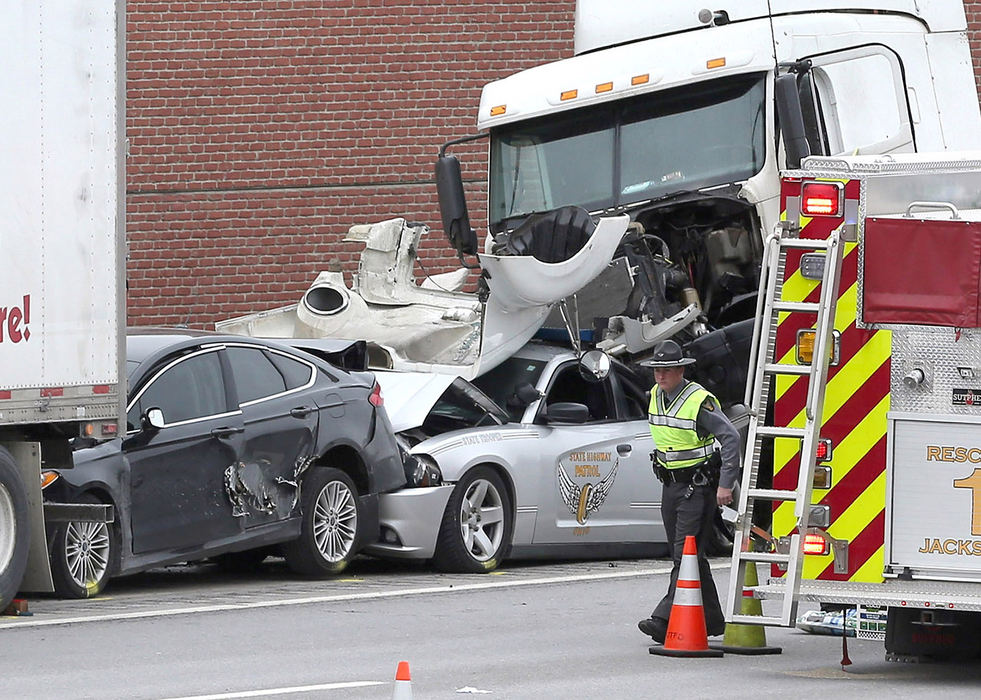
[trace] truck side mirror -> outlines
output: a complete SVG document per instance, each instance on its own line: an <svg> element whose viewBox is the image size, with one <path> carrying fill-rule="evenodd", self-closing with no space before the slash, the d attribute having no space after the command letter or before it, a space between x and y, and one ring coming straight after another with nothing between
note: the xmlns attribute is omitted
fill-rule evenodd
<svg viewBox="0 0 981 700"><path fill-rule="evenodd" d="M443 229L451 244L461 255L475 255L477 251L477 236L470 224L465 197L459 160L454 156L440 155L436 164L436 183Z"/></svg>
<svg viewBox="0 0 981 700"><path fill-rule="evenodd" d="M580 374L586 381L594 383L604 380L610 373L612 364L609 355L603 351L598 349L594 349L586 352L580 357L578 365Z"/></svg>
<svg viewBox="0 0 981 700"><path fill-rule="evenodd" d="M777 112L786 153L786 164L788 168L793 169L799 168L803 158L811 155L809 146L805 133L805 129L796 76L792 74L784 74L775 78L775 95Z"/></svg>

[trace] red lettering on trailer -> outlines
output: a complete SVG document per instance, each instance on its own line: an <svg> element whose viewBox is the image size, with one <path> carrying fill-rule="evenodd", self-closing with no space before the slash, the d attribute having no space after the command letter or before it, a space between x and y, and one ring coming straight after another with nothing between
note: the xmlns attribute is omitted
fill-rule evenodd
<svg viewBox="0 0 981 700"><path fill-rule="evenodd" d="M29 329L30 317L30 294L23 296L22 306L0 307L0 343L8 341L14 344L29 341L31 333Z"/></svg>

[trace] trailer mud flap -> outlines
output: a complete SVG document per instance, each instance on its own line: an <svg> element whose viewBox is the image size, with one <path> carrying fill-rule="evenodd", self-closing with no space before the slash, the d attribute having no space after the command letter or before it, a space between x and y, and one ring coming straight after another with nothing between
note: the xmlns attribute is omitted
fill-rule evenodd
<svg viewBox="0 0 981 700"><path fill-rule="evenodd" d="M26 571L20 587L21 592L47 593L54 592L54 588L48 552L40 484L41 458L40 443L36 442L2 444L13 457L27 492L30 524L30 546Z"/></svg>

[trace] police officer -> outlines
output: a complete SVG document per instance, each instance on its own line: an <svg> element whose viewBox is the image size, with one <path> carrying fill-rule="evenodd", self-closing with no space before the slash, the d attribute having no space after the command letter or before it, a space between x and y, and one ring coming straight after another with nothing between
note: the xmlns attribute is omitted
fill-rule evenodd
<svg viewBox="0 0 981 700"><path fill-rule="evenodd" d="M661 514L673 560L673 567L668 591L649 618L639 621L638 626L643 633L663 644L667 629L686 536L696 537L702 598L708 636L724 633L725 622L718 595L704 551L703 542L712 530L717 507L730 504L733 498L732 491L738 478L740 462L740 440L737 430L722 412L719 400L700 385L684 378L685 367L695 361L685 357L675 341L665 340L655 348L653 359L641 364L654 368L655 387L652 392L649 414L650 428L655 447L652 459L655 474L663 484ZM721 444L721 454L714 450L715 439Z"/></svg>

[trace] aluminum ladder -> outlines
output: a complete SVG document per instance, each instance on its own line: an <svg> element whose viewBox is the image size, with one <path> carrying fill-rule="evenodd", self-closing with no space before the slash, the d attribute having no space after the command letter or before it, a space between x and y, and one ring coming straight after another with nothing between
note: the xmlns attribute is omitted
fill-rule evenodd
<svg viewBox="0 0 981 700"><path fill-rule="evenodd" d="M761 273L761 288L751 348L746 397L750 415L738 504L726 614L726 620L734 623L781 626L792 626L795 622L803 558L803 535L807 532L816 457L830 356L827 351L832 341L844 247L841 230L837 228L827 239L803 239L782 222L766 242ZM780 616L743 615L741 611L746 568L759 562L779 565L787 570ZM794 438L801 440L800 467L795 491L758 488L759 462L763 440ZM749 548L753 508L758 503L793 502L797 527L790 537L789 548L781 547L782 551L758 552ZM804 427L777 426L766 424L771 379L780 375L807 377L808 385ZM790 312L814 314L815 340L810 364L780 363L775 354L778 314ZM786 256L789 249L803 250L823 261L819 285L819 302L782 301Z"/></svg>

